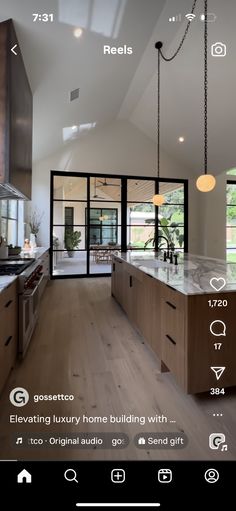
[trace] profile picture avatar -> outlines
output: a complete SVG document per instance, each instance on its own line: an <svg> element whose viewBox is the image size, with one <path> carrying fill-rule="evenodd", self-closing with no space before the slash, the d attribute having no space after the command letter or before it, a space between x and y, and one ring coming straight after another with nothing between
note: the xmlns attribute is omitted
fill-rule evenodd
<svg viewBox="0 0 236 511"><path fill-rule="evenodd" d="M29 399L29 394L27 390L21 387L16 387L18 388L14 388L10 393L9 397L11 404L17 407L22 407L26 405L28 403Z"/></svg>
<svg viewBox="0 0 236 511"><path fill-rule="evenodd" d="M214 57L222 57L226 56L226 45L224 43L220 42L215 42L217 43L212 44L211 49L211 55Z"/></svg>

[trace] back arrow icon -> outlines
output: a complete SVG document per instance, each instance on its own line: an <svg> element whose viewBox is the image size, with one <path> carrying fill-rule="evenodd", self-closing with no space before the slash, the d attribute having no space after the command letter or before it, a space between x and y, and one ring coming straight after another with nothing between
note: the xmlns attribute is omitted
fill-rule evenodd
<svg viewBox="0 0 236 511"><path fill-rule="evenodd" d="M15 54L14 55L18 56L17 55L17 51L16 53L15 49L17 46L17 44L16 44L11 48L11 52Z"/></svg>

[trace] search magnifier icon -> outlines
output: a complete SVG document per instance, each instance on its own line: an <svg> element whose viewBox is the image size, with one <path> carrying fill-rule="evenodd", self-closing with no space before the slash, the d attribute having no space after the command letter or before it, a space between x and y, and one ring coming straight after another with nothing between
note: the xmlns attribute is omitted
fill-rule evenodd
<svg viewBox="0 0 236 511"><path fill-rule="evenodd" d="M77 474L75 470L73 469L67 469L64 474L64 478L68 481L70 482L75 481L77 483L78 483L77 476Z"/></svg>

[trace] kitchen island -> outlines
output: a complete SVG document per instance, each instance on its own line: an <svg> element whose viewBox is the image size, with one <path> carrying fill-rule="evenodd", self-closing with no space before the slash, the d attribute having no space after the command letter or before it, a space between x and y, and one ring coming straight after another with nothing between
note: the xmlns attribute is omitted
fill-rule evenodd
<svg viewBox="0 0 236 511"><path fill-rule="evenodd" d="M224 394L225 387L236 386L236 264L228 264L224 261L190 254L179 254L177 266L163 261L159 255L153 253L133 251L113 257L112 272L112 294L123 309L134 326L143 336L161 362L161 372L171 371L177 382L185 392L192 394L209 391L212 395L219 396ZM216 368L223 368L220 378Z"/></svg>

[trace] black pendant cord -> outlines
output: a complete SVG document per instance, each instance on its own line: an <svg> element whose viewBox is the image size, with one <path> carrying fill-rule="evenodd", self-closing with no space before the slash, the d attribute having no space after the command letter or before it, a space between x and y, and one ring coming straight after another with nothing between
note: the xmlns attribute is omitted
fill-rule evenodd
<svg viewBox="0 0 236 511"><path fill-rule="evenodd" d="M160 84L161 86L160 79L160 62L161 58L166 61L172 61L177 55L181 49L188 33L191 22L189 20L181 41L177 49L174 54L170 57L165 57L162 51L162 47L163 45L161 41L158 41L155 45L155 47L158 51L158 58L157 81L157 156L156 154L157 162L157 177L159 180L160 174ZM207 103L205 99L205 132L207 132ZM194 0L191 12L193 14L196 6L197 0ZM207 148L205 148L205 170L207 167ZM206 21L206 11L207 7L205 4L205 30L207 34ZM206 77L206 89L205 87L206 93L207 96L207 74ZM206 61L205 69L205 73L207 73L207 63ZM207 41L205 42L206 46L207 46Z"/></svg>
<svg viewBox="0 0 236 511"><path fill-rule="evenodd" d="M208 24L207 20L208 6L208 0L204 0L204 173L207 174L208 170ZM171 57L167 57L163 54L162 49L163 44L160 41L155 44L155 48L158 49L158 68L157 91L157 158L157 173L158 179L160 174L160 57L167 62L171 61L177 56L181 49L188 33L191 21L189 21L186 28L183 36L179 45L177 49ZM197 0L194 0L191 12L193 14L196 6Z"/></svg>
<svg viewBox="0 0 236 511"><path fill-rule="evenodd" d="M160 47L158 50L158 68L157 73L158 71L157 84L157 176L159 180L160 174Z"/></svg>
<svg viewBox="0 0 236 511"><path fill-rule="evenodd" d="M190 27L191 21L192 20L189 20L187 25L183 36L179 45L177 49L171 57L166 57L163 53L161 49L159 51L163 59L164 60L168 62L171 61L177 56L181 49L188 33ZM196 6L197 0L194 0L191 12L191 14L193 14ZM206 20L206 16L205 19ZM206 21L204 22L206 23Z"/></svg>
<svg viewBox="0 0 236 511"><path fill-rule="evenodd" d="M204 22L204 173L207 174L208 166L208 53L207 49L208 45L208 27L207 18L208 0L204 0L204 17L205 15Z"/></svg>

